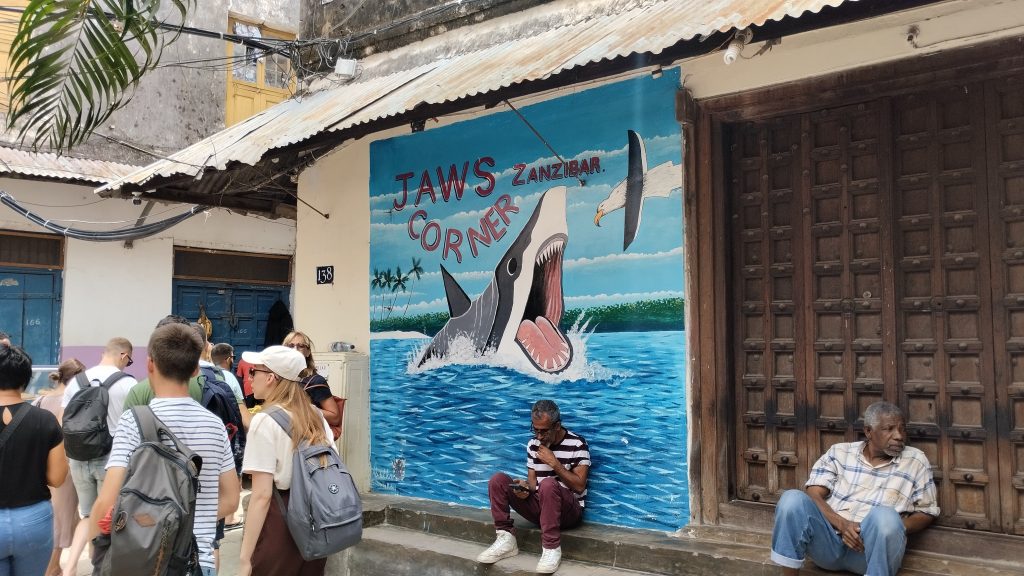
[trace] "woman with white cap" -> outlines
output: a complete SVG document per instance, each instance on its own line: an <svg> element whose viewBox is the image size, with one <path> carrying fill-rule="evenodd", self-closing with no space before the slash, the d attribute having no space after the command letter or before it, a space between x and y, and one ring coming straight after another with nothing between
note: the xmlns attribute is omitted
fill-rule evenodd
<svg viewBox="0 0 1024 576"><path fill-rule="evenodd" d="M304 561L289 532L283 511L273 501L275 487L287 506L292 476L293 453L304 439L314 444L330 445L331 432L320 411L314 407L298 382L307 366L305 357L297 350L283 346L271 346L260 352L243 352L242 359L251 364L252 389L255 397L264 401L263 408L278 406L290 415L292 430L291 438L268 414L258 413L251 420L242 469L252 476L252 490L246 515L240 555L239 576L260 575L291 576L323 576L327 559Z"/></svg>

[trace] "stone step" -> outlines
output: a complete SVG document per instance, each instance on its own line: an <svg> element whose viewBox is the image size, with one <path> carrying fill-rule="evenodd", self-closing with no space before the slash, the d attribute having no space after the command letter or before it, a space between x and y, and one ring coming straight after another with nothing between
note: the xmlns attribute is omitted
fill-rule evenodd
<svg viewBox="0 0 1024 576"><path fill-rule="evenodd" d="M563 561L595 564L609 569L668 575L766 576L779 574L779 568L768 560L770 534L723 528L688 528L675 532L630 529L585 523L579 527L562 533ZM476 551L470 559L494 540L494 531L488 510L419 499L369 495L364 500L368 523L382 522L386 526L469 543ZM912 551L905 559L901 576L1021 576L1024 572L1024 564L1001 562ZM540 552L540 530L515 515L520 551L534 555L533 563ZM835 574L810 568L801 573L818 575Z"/></svg>
<svg viewBox="0 0 1024 576"><path fill-rule="evenodd" d="M533 575L539 555L522 552L515 557L504 559L493 565L480 565L474 559L485 547L480 544L389 525L382 525L364 529L362 542L348 554L348 574L366 576L455 576L485 574L508 576L522 576ZM645 573L573 561L564 560L556 574L563 576L643 576Z"/></svg>

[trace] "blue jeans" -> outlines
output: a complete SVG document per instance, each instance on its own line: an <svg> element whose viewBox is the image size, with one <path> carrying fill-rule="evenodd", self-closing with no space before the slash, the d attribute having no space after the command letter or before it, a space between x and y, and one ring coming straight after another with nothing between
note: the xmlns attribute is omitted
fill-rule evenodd
<svg viewBox="0 0 1024 576"><path fill-rule="evenodd" d="M801 490L787 490L777 505L773 532L771 558L773 562L785 567L798 569L802 566L805 556L809 556L816 565L827 570L841 570L872 576L895 576L901 566L906 544L906 532L900 516L893 508L880 506L873 509L860 524L860 535L866 552L856 552L848 548L809 496Z"/></svg>
<svg viewBox="0 0 1024 576"><path fill-rule="evenodd" d="M214 568L210 567L203 566L201 567L202 575L205 576L216 576L217 574Z"/></svg>
<svg viewBox="0 0 1024 576"><path fill-rule="evenodd" d="M46 500L28 506L13 508L0 508L0 576L39 576L45 573L53 546L53 516L51 502Z"/></svg>

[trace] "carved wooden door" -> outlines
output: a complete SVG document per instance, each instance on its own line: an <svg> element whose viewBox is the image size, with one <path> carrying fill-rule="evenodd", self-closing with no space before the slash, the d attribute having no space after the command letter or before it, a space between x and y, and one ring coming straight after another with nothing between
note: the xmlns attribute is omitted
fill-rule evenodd
<svg viewBox="0 0 1024 576"><path fill-rule="evenodd" d="M774 502L783 490L802 486L815 459L835 442L859 439L863 409L879 398L898 402L907 413L910 444L924 450L933 465L942 509L941 525L1024 535L1024 81L1009 78L731 127L729 177L735 310L733 317L737 419L736 495L741 499Z"/></svg>
<svg viewBox="0 0 1024 576"><path fill-rule="evenodd" d="M991 228L990 239L994 348L995 413L982 414L986 429L997 431L1000 486L992 489L994 498L999 496L1002 532L1024 535L1024 78L1012 77L988 83L986 87L987 182Z"/></svg>

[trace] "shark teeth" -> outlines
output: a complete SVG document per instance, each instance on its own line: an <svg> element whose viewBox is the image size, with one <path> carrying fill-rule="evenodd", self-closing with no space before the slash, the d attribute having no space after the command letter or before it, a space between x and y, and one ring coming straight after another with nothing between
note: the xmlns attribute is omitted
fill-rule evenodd
<svg viewBox="0 0 1024 576"><path fill-rule="evenodd" d="M564 249L565 241L560 239L556 239L545 245L540 251L536 259L536 264L541 265L545 263L556 255L560 255Z"/></svg>

